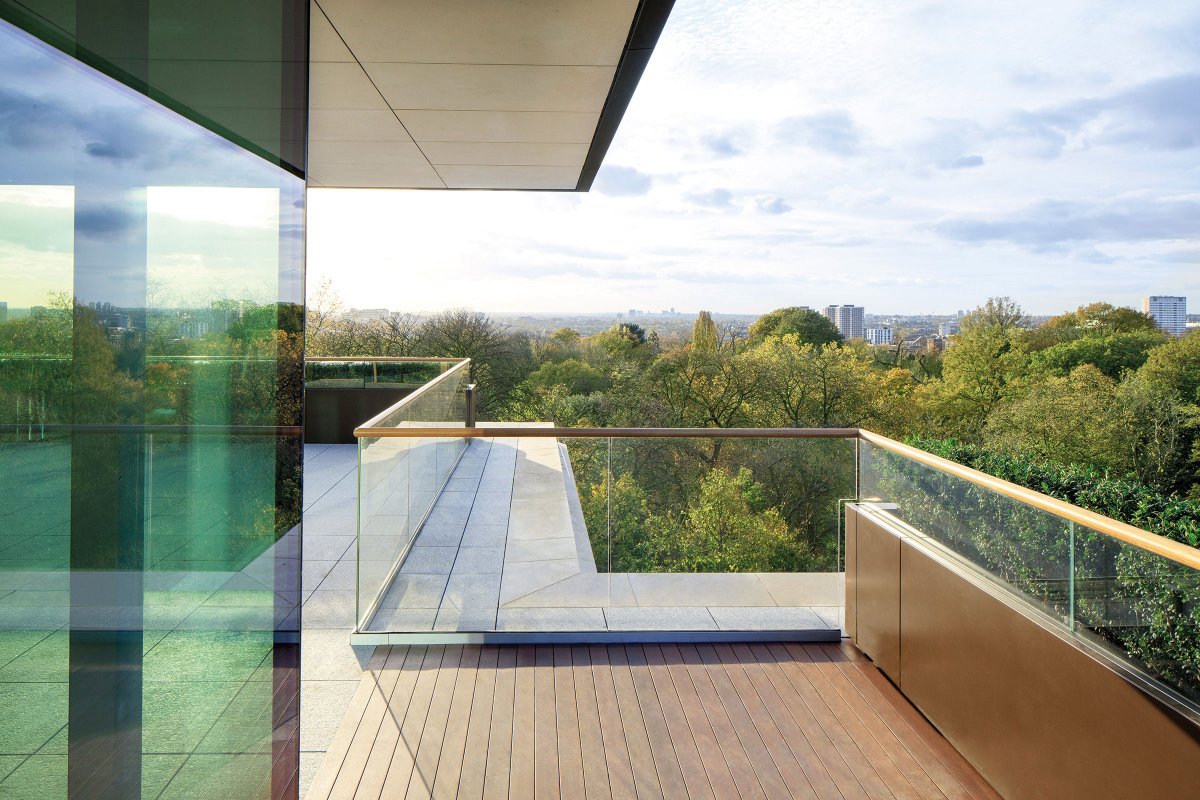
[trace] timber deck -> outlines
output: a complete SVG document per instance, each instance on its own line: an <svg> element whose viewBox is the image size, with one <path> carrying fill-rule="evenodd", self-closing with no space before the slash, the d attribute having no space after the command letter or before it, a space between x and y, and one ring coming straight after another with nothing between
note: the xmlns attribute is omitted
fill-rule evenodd
<svg viewBox="0 0 1200 800"><path fill-rule="evenodd" d="M511 645L400 646L378 648L307 795L310 800L329 798L735 798L998 798L984 780L856 649L846 644L735 644Z"/></svg>

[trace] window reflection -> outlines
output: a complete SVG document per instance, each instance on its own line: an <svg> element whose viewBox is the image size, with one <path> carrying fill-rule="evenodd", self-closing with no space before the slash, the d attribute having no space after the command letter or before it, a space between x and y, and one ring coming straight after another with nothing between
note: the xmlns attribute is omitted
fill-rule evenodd
<svg viewBox="0 0 1200 800"><path fill-rule="evenodd" d="M0 627L0 797L249 797L283 795L295 771L298 567L300 452L303 182L4 23L0 25L0 317Z"/></svg>

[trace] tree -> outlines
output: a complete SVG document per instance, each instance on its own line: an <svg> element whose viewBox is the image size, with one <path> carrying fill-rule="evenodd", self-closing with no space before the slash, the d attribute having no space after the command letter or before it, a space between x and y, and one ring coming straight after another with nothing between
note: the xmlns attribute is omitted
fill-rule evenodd
<svg viewBox="0 0 1200 800"><path fill-rule="evenodd" d="M759 318L751 327L749 333L752 341L759 340L771 336L795 335L800 342L821 345L841 343L843 338L835 325L822 315L810 309L795 307L788 307L775 310Z"/></svg>
<svg viewBox="0 0 1200 800"><path fill-rule="evenodd" d="M1131 331L1090 333L1081 337L1054 345L1038 352L1033 353L1031 363L1035 370L1044 370L1061 376L1069 373L1077 367L1086 364L1092 364L1110 378L1120 379L1125 372L1136 370L1145 363L1151 351L1168 341L1161 331L1140 329Z"/></svg>
<svg viewBox="0 0 1200 800"><path fill-rule="evenodd" d="M1170 341L1150 352L1146 361L1139 372L1145 379L1155 385L1173 390L1182 402L1190 404L1200 403L1200 332L1192 332L1187 335Z"/></svg>
<svg viewBox="0 0 1200 800"><path fill-rule="evenodd" d="M1131 466L1122 443L1127 432L1116 406L1117 383L1089 364L1080 366L1065 376L1047 375L1033 383L1023 395L1003 401L991 412L984 427L984 445L992 450L1026 456L1038 463L1060 465L1092 465L1122 476Z"/></svg>
<svg viewBox="0 0 1200 800"><path fill-rule="evenodd" d="M504 406L510 393L535 368L528 335L510 332L507 326L496 322L487 314L466 309L451 309L428 318L420 328L420 353L430 356L471 358L471 379L479 384L479 412L492 414Z"/></svg>
<svg viewBox="0 0 1200 800"><path fill-rule="evenodd" d="M747 360L756 365L756 394L755 415L759 424L771 426L804 427L845 427L861 425L870 415L872 386L871 368L856 350L835 345L817 346L802 342L794 333L779 337L769 337L747 353Z"/></svg>
<svg viewBox="0 0 1200 800"><path fill-rule="evenodd" d="M973 327L997 328L1006 332L1026 326L1027 319L1020 305L1010 297L994 297L988 299L985 304L964 317L961 324L963 330Z"/></svg>
<svg viewBox="0 0 1200 800"><path fill-rule="evenodd" d="M329 332L337 320L344 315L344 305L330 278L325 278L319 285L317 289L308 300L306 306L306 335L310 341L318 339Z"/></svg>
<svg viewBox="0 0 1200 800"><path fill-rule="evenodd" d="M1020 394L1029 363L1024 334L1020 324L1024 317L1019 307L1008 298L990 299L987 304L964 318L962 329L943 357L943 424L955 435L976 442L992 410L1003 401Z"/></svg>
<svg viewBox="0 0 1200 800"><path fill-rule="evenodd" d="M706 311L700 311L693 326L692 337L692 352L708 354L715 353L719 345L719 336L717 327L710 312Z"/></svg>
<svg viewBox="0 0 1200 800"><path fill-rule="evenodd" d="M585 363L574 358L559 362L549 362L542 365L525 380L532 387L550 388L556 386L563 386L571 394L590 394L608 388L609 380L605 374Z"/></svg>

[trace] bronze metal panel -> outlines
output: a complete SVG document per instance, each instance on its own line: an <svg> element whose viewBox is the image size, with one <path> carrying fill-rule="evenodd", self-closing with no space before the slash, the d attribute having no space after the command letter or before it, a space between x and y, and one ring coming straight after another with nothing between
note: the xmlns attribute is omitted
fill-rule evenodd
<svg viewBox="0 0 1200 800"><path fill-rule="evenodd" d="M1193 798L1200 796L1200 728L1140 689L1003 592L954 567L909 538L902 544L900 605L903 653L900 689L1004 797L1012 799ZM864 565L860 554L860 623ZM860 551L867 520L859 519Z"/></svg>
<svg viewBox="0 0 1200 800"><path fill-rule="evenodd" d="M856 539L857 521L859 517L857 510L848 503L845 508L845 582L844 615L846 632L852 640L857 639L857 612L856 607L857 585L857 546Z"/></svg>
<svg viewBox="0 0 1200 800"><path fill-rule="evenodd" d="M855 525L856 551L856 645L875 662L876 666L895 682L899 682L901 665L901 604L900 539L866 516L858 515Z"/></svg>

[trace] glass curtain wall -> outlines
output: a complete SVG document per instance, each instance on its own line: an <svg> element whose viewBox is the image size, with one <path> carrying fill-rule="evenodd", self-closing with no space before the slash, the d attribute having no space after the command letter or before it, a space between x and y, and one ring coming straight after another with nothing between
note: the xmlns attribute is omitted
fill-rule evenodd
<svg viewBox="0 0 1200 800"><path fill-rule="evenodd" d="M154 2L1 2L0 41L0 572L0 798L142 798L295 797L298 771L300 529L304 194L302 176L304 79L307 4L279 2L239 4Z"/></svg>

